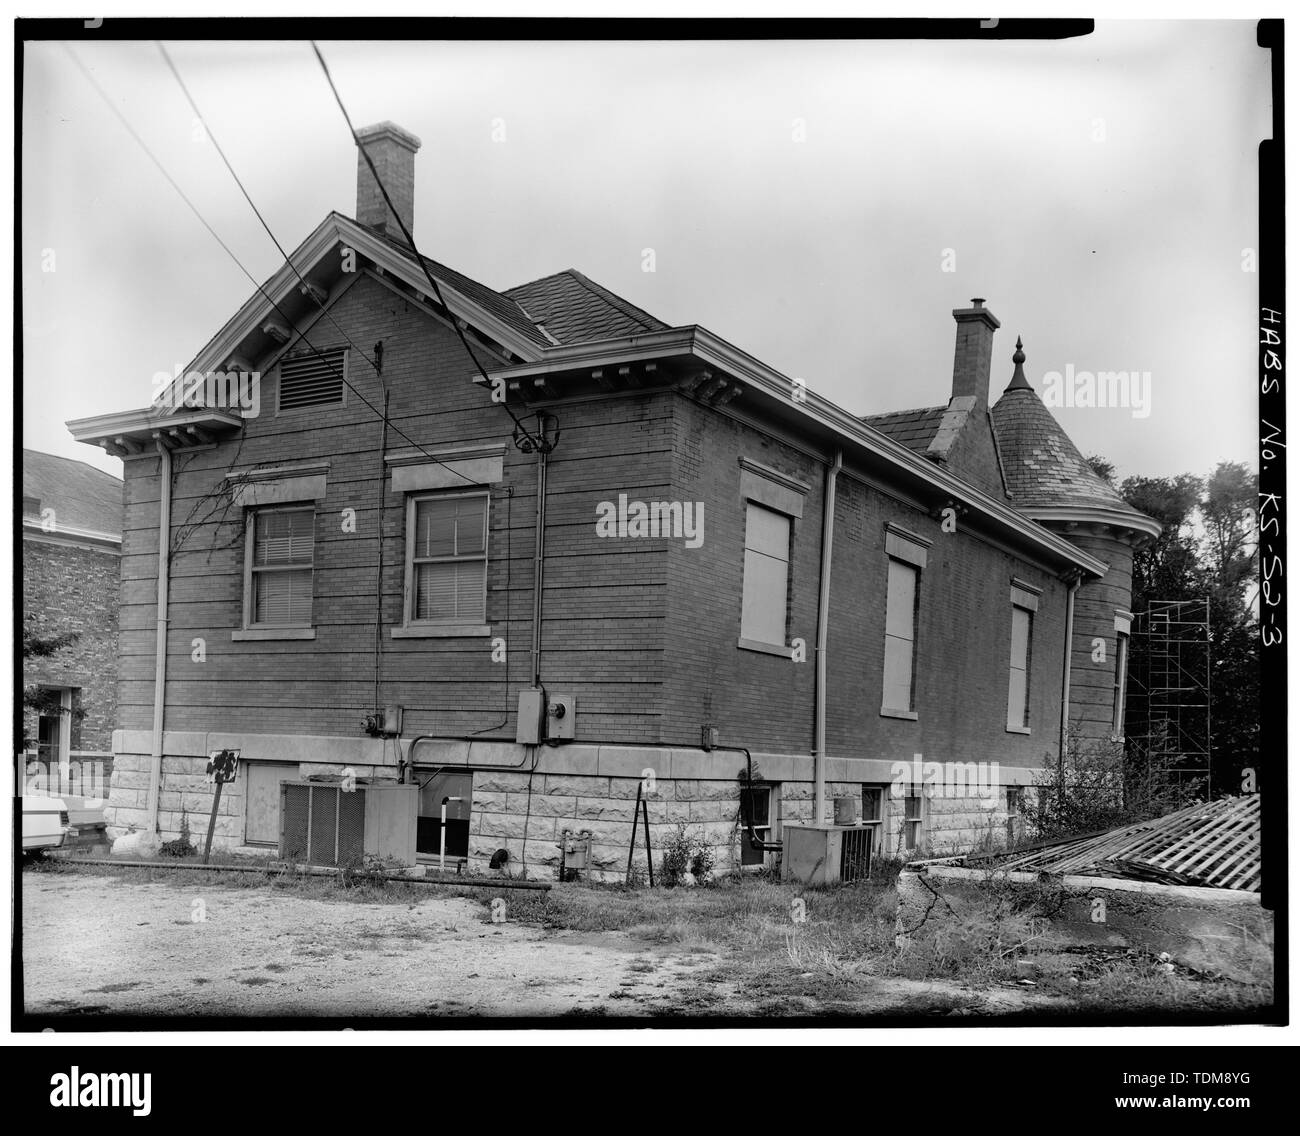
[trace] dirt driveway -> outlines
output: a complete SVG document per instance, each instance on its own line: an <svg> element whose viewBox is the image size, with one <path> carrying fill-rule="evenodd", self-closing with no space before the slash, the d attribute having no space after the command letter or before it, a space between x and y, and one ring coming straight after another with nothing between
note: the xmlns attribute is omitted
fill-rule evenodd
<svg viewBox="0 0 1300 1136"><path fill-rule="evenodd" d="M828 991L824 974L787 961L783 935L763 958L758 982L726 947L700 939L684 923L679 941L665 941L626 930L565 930L522 919L532 893L504 892L504 921L495 922L487 904L430 889L396 902L340 901L253 887L207 886L178 874L163 883L114 874L64 872L24 871L22 895L24 1005L28 1013L72 1019L131 1017L202 1018L341 1018L355 1020L360 1029L371 1018L602 1017L709 1017L1001 1015L1034 1009L1052 1001L1018 989L971 989L953 982L861 975Z"/></svg>
<svg viewBox="0 0 1300 1136"><path fill-rule="evenodd" d="M108 877L26 872L23 881L23 951L25 1002L28 1013L170 1016L549 1016L565 1013L645 1014L663 1012L679 999L694 972L717 957L636 941L623 932L557 932L508 921L493 924L485 907L469 899L434 895L410 905L336 903L268 893L265 889L187 888Z"/></svg>

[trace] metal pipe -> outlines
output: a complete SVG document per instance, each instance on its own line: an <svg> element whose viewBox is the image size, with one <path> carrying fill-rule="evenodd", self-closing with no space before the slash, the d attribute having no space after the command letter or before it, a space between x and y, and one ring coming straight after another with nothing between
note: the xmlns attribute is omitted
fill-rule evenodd
<svg viewBox="0 0 1300 1136"><path fill-rule="evenodd" d="M1064 796L1065 761L1068 739L1071 671L1074 625L1075 597L1083 579L1079 574L1074 574L1067 597L1064 660L1063 665L1061 717L1058 760L1058 809L1063 806Z"/></svg>
<svg viewBox="0 0 1300 1136"><path fill-rule="evenodd" d="M154 710L153 714L150 777L147 798L148 832L159 833L159 808L162 762L167 649L171 503L172 499L172 453L159 438L156 442L160 455L160 474L159 547L158 551Z"/></svg>
<svg viewBox="0 0 1300 1136"><path fill-rule="evenodd" d="M445 850L446 838L447 804L451 801L461 802L462 798L458 796L448 796L443 798L441 809L440 836L439 872L445 871Z"/></svg>
<svg viewBox="0 0 1300 1136"><path fill-rule="evenodd" d="M842 451L837 447L833 463L827 469L823 499L823 514L821 564L819 590L815 673L814 800L814 824L825 824L826 802L826 664L834 516L838 473L842 467Z"/></svg>
<svg viewBox="0 0 1300 1136"><path fill-rule="evenodd" d="M537 449L537 504L533 593L533 616L531 657L533 674L532 681L533 688L541 688L540 674L542 601L544 554L545 502L548 462L548 454L545 445Z"/></svg>

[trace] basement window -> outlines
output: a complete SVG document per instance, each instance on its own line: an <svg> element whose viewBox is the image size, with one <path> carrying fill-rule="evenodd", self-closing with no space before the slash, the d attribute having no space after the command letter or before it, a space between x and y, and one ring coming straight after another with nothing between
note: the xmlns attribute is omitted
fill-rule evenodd
<svg viewBox="0 0 1300 1136"><path fill-rule="evenodd" d="M904 799L904 813L900 835L904 851L915 851L920 847L923 816L923 798L917 794L909 794Z"/></svg>
<svg viewBox="0 0 1300 1136"><path fill-rule="evenodd" d="M1006 790L1007 832L1007 847L1013 847L1023 838L1024 820L1024 788L1020 786L1008 786Z"/></svg>
<svg viewBox="0 0 1300 1136"><path fill-rule="evenodd" d="M245 577L245 629L270 632L283 636L311 638L314 555L314 507L249 510L246 520ZM291 631L311 633L291 635Z"/></svg>
<svg viewBox="0 0 1300 1136"><path fill-rule="evenodd" d="M348 352L345 347L282 358L279 365L278 411L283 412L309 408L345 405L345 399Z"/></svg>
<svg viewBox="0 0 1300 1136"><path fill-rule="evenodd" d="M742 866L760 866L764 864L766 853L761 849L754 848L750 840L747 823L751 817L755 836L762 841L771 843L773 827L772 823L773 785L754 785L740 789L741 815L741 828L740 837Z"/></svg>
<svg viewBox="0 0 1300 1136"><path fill-rule="evenodd" d="M870 855L877 855L884 848L883 829L885 814L886 785L863 785L862 790L862 824L870 830Z"/></svg>
<svg viewBox="0 0 1300 1136"><path fill-rule="evenodd" d="M393 630L394 637L487 635L491 632L486 623L488 493L473 493L412 496L408 498L404 625Z"/></svg>

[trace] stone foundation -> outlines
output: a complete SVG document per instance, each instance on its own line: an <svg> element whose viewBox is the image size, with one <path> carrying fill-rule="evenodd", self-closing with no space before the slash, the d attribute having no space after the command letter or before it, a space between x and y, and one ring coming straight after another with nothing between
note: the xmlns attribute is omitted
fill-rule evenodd
<svg viewBox="0 0 1300 1136"><path fill-rule="evenodd" d="M418 777L436 768L473 771L468 871L485 873L495 851L507 850L509 875L548 881L559 877L563 832L592 834L588 879L621 882L626 872L638 791L646 771L655 771L653 790L646 795L653 859L658 874L665 847L683 824L691 838L713 846L715 874L740 868L742 840L738 778L745 761L737 752L577 744L530 751L524 746L498 742L428 741L417 747ZM368 740L251 735L167 734L159 802L160 839L175 839L185 813L196 845L205 839L214 788L205 777L207 751L222 747L241 748L243 760L275 761L295 766L299 777L338 776L348 767L361 779L396 779L399 772L392 747ZM918 784L914 790L924 798L920 839L916 849L905 849L905 799L889 792L898 764L879 760L828 759L827 822L833 819L834 798L850 797L860 818L863 784L886 786L879 852L904 859L1006 844L1007 824L1004 785L985 786L985 795L960 795L941 784ZM130 750L148 735L119 736L106 819L110 839L146 826L150 755ZM813 821L813 761L805 755L760 754L753 761L773 788L772 817L776 839L783 824ZM239 779L223 788L213 846L231 850L244 844L246 776L242 767ZM644 826L638 823L633 867L644 872L646 861ZM1036 771L1007 769L1009 783L1024 785ZM515 769L474 768L512 763Z"/></svg>

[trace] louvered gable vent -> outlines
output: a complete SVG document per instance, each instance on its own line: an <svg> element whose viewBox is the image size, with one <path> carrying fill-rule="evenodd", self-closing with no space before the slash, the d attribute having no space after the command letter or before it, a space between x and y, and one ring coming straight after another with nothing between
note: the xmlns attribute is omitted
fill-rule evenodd
<svg viewBox="0 0 1300 1136"><path fill-rule="evenodd" d="M343 348L282 359L280 365L279 410L319 406L342 405L344 401L344 378L347 361L347 349Z"/></svg>

